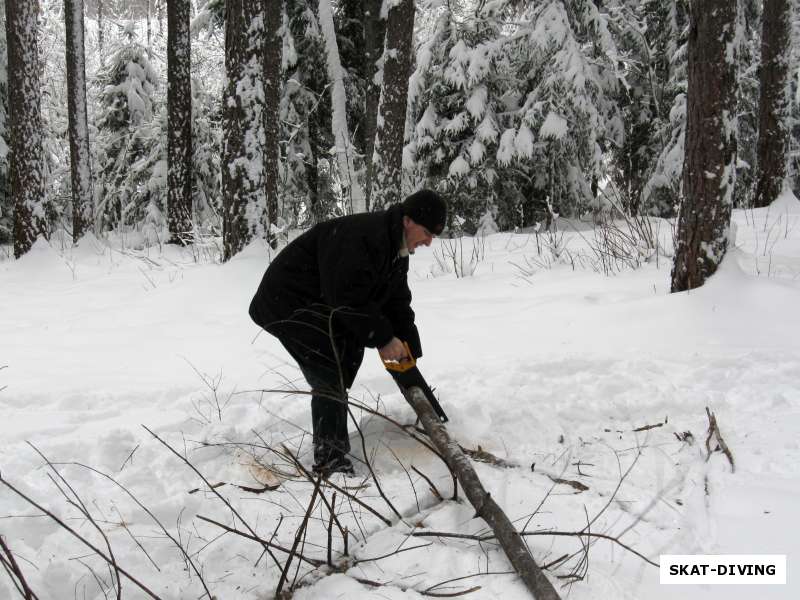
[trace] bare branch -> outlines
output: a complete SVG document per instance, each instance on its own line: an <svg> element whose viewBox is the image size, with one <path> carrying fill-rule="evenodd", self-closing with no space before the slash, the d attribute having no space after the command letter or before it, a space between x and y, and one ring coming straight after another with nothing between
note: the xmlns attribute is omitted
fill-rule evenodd
<svg viewBox="0 0 800 600"><path fill-rule="evenodd" d="M239 530L226 525L215 520L198 514L197 518L202 521L212 524L228 532L259 543L288 554L292 551L290 549L259 537L250 533ZM312 566L317 567L323 566L326 562L316 559L310 558L298 553L294 553L298 558Z"/></svg>
<svg viewBox="0 0 800 600"><path fill-rule="evenodd" d="M108 563L120 571L119 572L151 598L158 600L162 600L137 579L124 569L118 565L114 565L113 561L100 550L79 534L51 512L26 495L0 475L0 482L28 503L33 506L46 515L64 529Z"/></svg>
<svg viewBox="0 0 800 600"><path fill-rule="evenodd" d="M718 449L722 451L730 463L732 473L735 473L735 465L732 453L721 435L715 414L707 407L705 408L709 421L708 438L707 436L706 442L707 456L706 461L709 461L712 451L710 447L710 443L712 436L715 437L718 444Z"/></svg>
<svg viewBox="0 0 800 600"><path fill-rule="evenodd" d="M266 543L257 536L255 532L228 500L215 489L211 487L211 484L190 461L179 453L171 446L146 426L142 425L143 428L168 449L194 472L225 505L232 513L245 527L254 537L260 540L265 550L270 556L278 567L281 568L280 563L271 551Z"/></svg>
<svg viewBox="0 0 800 600"><path fill-rule="evenodd" d="M293 558L297 550L297 547L307 528L309 519L312 511L315 505L317 496L320 490L320 484L323 476L319 475L316 480L314 489L303 520L295 535L294 541L288 557L280 576L275 595L276 598L280 598L282 589Z"/></svg>
<svg viewBox="0 0 800 600"><path fill-rule="evenodd" d="M194 562L184 547L167 529L150 509L145 505L127 488L118 482L111 476L90 466L80 463L73 462L71 463L53 463L56 464L69 464L83 468L108 480L128 495L159 527L164 534L179 550L199 579L208 597L211 599L212 595L198 567ZM137 541L137 545L144 551L144 549ZM152 564L152 559L149 560Z"/></svg>
<svg viewBox="0 0 800 600"><path fill-rule="evenodd" d="M12 552L0 534L0 550L3 550L0 554L0 560L10 577L16 588L25 600L38 600L38 596L32 591L16 561Z"/></svg>
<svg viewBox="0 0 800 600"><path fill-rule="evenodd" d="M583 536L604 539L611 541L655 567L659 567L659 564L651 560L615 537L607 534L595 533L584 531L568 532L545 530L546 531L524 532L520 532L519 536L558 536L579 537ZM481 542L488 541L496 538L493 534L479 535L442 532L436 531L432 532L411 532L412 537L435 537L461 539L471 540Z"/></svg>

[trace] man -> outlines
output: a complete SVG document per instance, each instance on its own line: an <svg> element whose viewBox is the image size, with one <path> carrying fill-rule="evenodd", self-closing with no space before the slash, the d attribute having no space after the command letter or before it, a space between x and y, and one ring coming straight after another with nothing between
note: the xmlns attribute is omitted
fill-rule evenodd
<svg viewBox="0 0 800 600"><path fill-rule="evenodd" d="M446 221L446 204L435 191L420 190L387 210L341 217L316 225L293 241L277 255L268 268L250 305L250 317L260 326L279 339L296 362L312 390L311 406L314 450L314 471L326 475L337 472L353 474L347 424L348 414L347 395L362 361L365 347L375 347L383 360L401 361L408 358L403 341L407 343L415 359L422 353L407 281L408 255L421 245L429 246L433 238L441 233Z"/></svg>

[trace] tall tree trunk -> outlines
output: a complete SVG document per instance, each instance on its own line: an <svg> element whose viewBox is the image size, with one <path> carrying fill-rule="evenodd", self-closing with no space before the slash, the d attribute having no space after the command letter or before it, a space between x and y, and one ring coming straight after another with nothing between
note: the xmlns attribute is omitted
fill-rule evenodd
<svg viewBox="0 0 800 600"><path fill-rule="evenodd" d="M262 215L265 209L264 138L264 125L265 113L263 79L264 69L264 3L260 0L226 0L225 60L227 83L223 101L223 123L224 143L222 163L223 225L223 260L227 261L244 248L262 225Z"/></svg>
<svg viewBox="0 0 800 600"><path fill-rule="evenodd" d="M687 119L683 178L684 200L680 210L671 288L673 292L683 291L701 286L717 269L728 247L728 236L735 181L736 129L735 117L736 101L736 70L735 47L736 0L692 0L688 49Z"/></svg>
<svg viewBox="0 0 800 600"><path fill-rule="evenodd" d="M347 118L346 96L343 78L343 72L336 37L331 0L319 0L319 21L325 43L326 51L328 74L331 85L331 95L332 113L331 126L339 171L341 177L349 195L351 213L365 212L366 208L362 189L357 177L354 159L354 148L351 142Z"/></svg>
<svg viewBox="0 0 800 600"><path fill-rule="evenodd" d="M37 28L38 1L26 0L6 0L6 28L8 60L10 167L10 192L14 202L14 254L17 259L27 252L45 228L43 211L44 199L44 182L41 113L41 95L39 77Z"/></svg>
<svg viewBox="0 0 800 600"><path fill-rule="evenodd" d="M93 212L93 201L91 159L89 145L86 89L84 31L84 0L64 0L66 39L66 59L71 170L73 232L73 242L77 242L91 225Z"/></svg>
<svg viewBox="0 0 800 600"><path fill-rule="evenodd" d="M385 29L384 24L380 17L381 0L364 0L365 4L364 15L364 44L365 48L364 75L367 82L365 105L365 116L363 125L364 151L366 171L365 192L365 209L370 210L375 167L374 163L375 139L377 131L378 108L380 97L381 85L374 81L377 71L377 62L383 52L385 37Z"/></svg>
<svg viewBox="0 0 800 600"><path fill-rule="evenodd" d="M413 46L414 0L401 0L388 11L386 27L386 49L377 141L380 166L376 178L375 200L379 207L399 202L402 196L402 163L408 91L408 83L411 71Z"/></svg>
<svg viewBox="0 0 800 600"><path fill-rule="evenodd" d="M168 166L168 220L170 235L170 243L185 243L185 235L192 230L192 130L191 124L192 110L191 81L191 45L189 32L190 14L189 0L171 0L167 7L168 35L168 148L167 152Z"/></svg>
<svg viewBox="0 0 800 600"><path fill-rule="evenodd" d="M147 5L146 9L146 43L148 55L148 59L152 59L152 48L151 44L152 40L151 10L151 0L146 0Z"/></svg>
<svg viewBox="0 0 800 600"><path fill-rule="evenodd" d="M753 203L755 207L764 207L773 202L781 192L786 175L788 140L788 125L789 109L788 86L791 35L791 13L789 0L764 0L761 49L762 58L760 72L759 130L757 149L758 173Z"/></svg>
<svg viewBox="0 0 800 600"><path fill-rule="evenodd" d="M277 226L278 219L280 131L278 117L280 111L281 83L282 38L280 34L283 12L283 0L269 2L265 14L265 44L264 75L265 111L267 117L264 121L265 133L265 183L267 230L267 239L274 249L277 245L277 236L272 228Z"/></svg>
<svg viewBox="0 0 800 600"><path fill-rule="evenodd" d="M97 0L97 16L98 38L98 54L100 66L103 67L104 63L104 22L103 18L104 0Z"/></svg>

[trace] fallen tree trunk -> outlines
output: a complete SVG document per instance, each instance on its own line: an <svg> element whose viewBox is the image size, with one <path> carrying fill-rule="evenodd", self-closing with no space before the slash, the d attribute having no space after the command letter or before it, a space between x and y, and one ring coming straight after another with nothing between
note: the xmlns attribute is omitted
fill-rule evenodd
<svg viewBox="0 0 800 600"><path fill-rule="evenodd" d="M461 484L465 494L475 509L476 515L484 519L491 528L514 568L536 600L560 600L558 593L535 562L522 538L506 515L485 489L467 457L456 441L451 438L444 425L439 419L422 391L416 387L411 387L405 396L419 417L428 435L443 456Z"/></svg>

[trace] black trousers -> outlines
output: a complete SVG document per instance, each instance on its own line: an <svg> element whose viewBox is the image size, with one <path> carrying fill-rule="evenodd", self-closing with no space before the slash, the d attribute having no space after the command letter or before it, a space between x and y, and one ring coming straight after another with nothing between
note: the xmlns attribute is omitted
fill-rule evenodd
<svg viewBox="0 0 800 600"><path fill-rule="evenodd" d="M312 391L311 404L313 439L316 463L322 463L334 457L349 453L350 449L348 426L348 394L363 359L364 349L353 338L333 329L330 317L324 309L316 310L312 309L297 310L289 319L272 323L265 330L278 338L297 363Z"/></svg>

